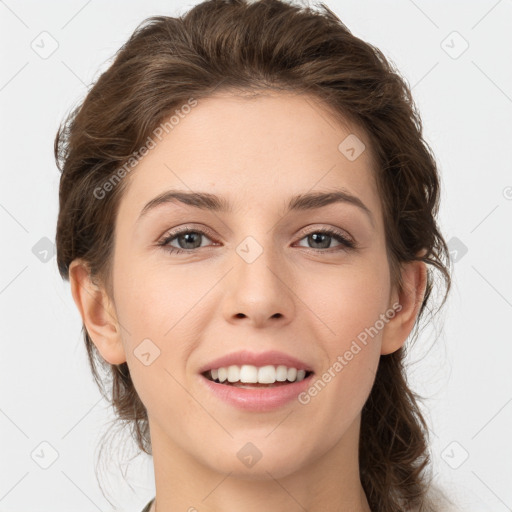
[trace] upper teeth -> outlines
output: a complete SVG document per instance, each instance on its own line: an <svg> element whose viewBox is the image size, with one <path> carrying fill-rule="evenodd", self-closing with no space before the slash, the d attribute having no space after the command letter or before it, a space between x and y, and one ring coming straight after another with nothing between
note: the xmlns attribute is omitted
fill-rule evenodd
<svg viewBox="0 0 512 512"><path fill-rule="evenodd" d="M212 369L210 373L213 380L233 382L252 383L266 383L270 384L276 382L283 382L287 380L291 382L304 380L306 371L302 369L298 370L295 368L282 365L277 366L269 365L261 367L257 367L252 365L232 365L228 367L221 367L217 369Z"/></svg>

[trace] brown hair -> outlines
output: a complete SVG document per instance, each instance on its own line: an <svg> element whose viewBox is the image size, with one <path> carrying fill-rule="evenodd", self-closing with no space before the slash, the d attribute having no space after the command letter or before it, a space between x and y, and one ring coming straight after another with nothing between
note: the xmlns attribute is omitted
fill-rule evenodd
<svg viewBox="0 0 512 512"><path fill-rule="evenodd" d="M193 99L207 98L217 90L248 92L279 90L308 94L320 100L342 123L349 119L366 132L376 163L376 179L383 206L388 254L393 282L401 289L400 264L420 259L428 264L427 286L412 338L417 338L419 319L424 316L434 284L433 266L441 273L447 286L441 306L445 303L451 284L448 249L436 223L440 184L435 159L422 134L422 125L407 84L380 50L354 36L333 12L321 2L319 11L279 0L206 0L179 17L154 16L143 21L117 53L111 66L100 76L81 104L73 110L60 127L55 140L55 156L61 175L59 199L60 207L56 236L58 271L67 280L70 263L77 257L88 263L92 277L104 285L112 298L111 270L116 214L126 181L122 179L105 194L104 184L146 143L151 132L179 107ZM435 510L427 497L430 483L426 473L430 461L427 426L418 406L418 396L407 387L404 364L405 346L381 358L371 393L363 408L360 438L360 478L372 510L383 512L410 510ZM93 375L103 395L111 402L119 419L128 422L140 450L152 454L146 410L133 385L127 364L110 365L99 355L84 326L82 330ZM104 197L97 199L100 187Z"/></svg>

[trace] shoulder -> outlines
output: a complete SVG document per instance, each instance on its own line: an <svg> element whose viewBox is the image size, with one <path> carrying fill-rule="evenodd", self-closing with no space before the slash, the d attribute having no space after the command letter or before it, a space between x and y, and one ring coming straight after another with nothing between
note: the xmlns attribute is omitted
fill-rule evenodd
<svg viewBox="0 0 512 512"><path fill-rule="evenodd" d="M143 509L141 512L150 512L150 510L155 498L152 498Z"/></svg>

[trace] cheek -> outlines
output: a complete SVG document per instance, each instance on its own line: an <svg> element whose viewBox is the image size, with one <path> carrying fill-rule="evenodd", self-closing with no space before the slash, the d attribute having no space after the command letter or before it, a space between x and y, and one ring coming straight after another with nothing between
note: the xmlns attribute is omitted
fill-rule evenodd
<svg viewBox="0 0 512 512"><path fill-rule="evenodd" d="M157 387L165 386L169 389L173 388L173 376L181 382L180 372L187 355L187 339L185 334L188 317L187 312L198 299L191 288L173 278L166 281L166 275L152 267L147 261L143 262L135 258L119 257L114 268L114 284L116 309L128 366L137 391L146 406L150 408L152 402L164 399L164 393L157 397L149 391Z"/></svg>
<svg viewBox="0 0 512 512"><path fill-rule="evenodd" d="M176 339L176 332L191 320L187 316L205 292L206 284L197 277L197 273L182 266L174 266L166 269L162 264L154 265L149 259L145 260L134 258L130 259L126 258L118 262L115 273L116 307L120 320L130 334L131 343L138 343L144 338L152 338L166 344L171 339Z"/></svg>
<svg viewBox="0 0 512 512"><path fill-rule="evenodd" d="M320 380L312 394L321 393L326 403L331 403L334 408L343 403L347 410L360 408L371 388L380 357L382 333L391 315L387 317L390 286L389 270L386 260L369 258L359 264L344 268L335 274L330 274L328 283L321 287L310 287L308 294L309 300L308 305L322 321L316 334L325 353L325 361L322 374L316 376Z"/></svg>
<svg viewBox="0 0 512 512"><path fill-rule="evenodd" d="M307 297L307 304L323 326L322 330L318 334L322 333L322 339L326 340L329 351L340 351L361 333L375 325L381 315L387 311L390 289L390 281L389 270L386 260L375 258L362 258L352 264L340 267L336 272L326 271L324 275L317 275L314 280L310 279L303 280L301 296Z"/></svg>
<svg viewBox="0 0 512 512"><path fill-rule="evenodd" d="M165 419L176 415L176 411L190 411L193 407L190 397L179 384L185 382L185 366L191 350L194 333L190 329L191 315L188 314L201 295L198 284L191 277L182 272L167 273L171 277L166 282L166 274L160 269L153 268L147 262L125 259L116 267L115 280L115 293L116 309L121 326L122 338L128 365L135 388L151 417Z"/></svg>

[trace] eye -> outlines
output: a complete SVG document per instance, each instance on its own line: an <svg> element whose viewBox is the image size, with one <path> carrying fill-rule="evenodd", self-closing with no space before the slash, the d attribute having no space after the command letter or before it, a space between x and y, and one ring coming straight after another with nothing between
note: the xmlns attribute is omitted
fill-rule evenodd
<svg viewBox="0 0 512 512"><path fill-rule="evenodd" d="M205 237L209 240L208 233L200 229L191 229L190 227L174 231L168 234L162 241L158 242L158 245L163 247L171 254L192 253L197 249L205 246L201 244L201 238ZM299 240L307 239L308 243L312 244L317 247L308 247L315 251L328 252L322 249L329 249L333 239L339 242L339 248L334 251L343 250L356 249L358 244L343 234L343 232L333 229L315 229ZM178 244L178 247L171 245L173 242Z"/></svg>
<svg viewBox="0 0 512 512"><path fill-rule="evenodd" d="M198 229L185 228L180 230L172 232L157 244L164 247L168 252L177 254L187 252L194 252L194 250L201 247L201 242L200 244L201 237L206 237L207 233ZM175 247L169 244L175 240L179 247Z"/></svg>
<svg viewBox="0 0 512 512"><path fill-rule="evenodd" d="M316 250L319 249L327 249L333 239L338 241L343 248L344 249L355 249L357 244L342 233L343 232L333 229L316 229L305 236L301 240L307 239L308 243L314 244L313 245L312 249Z"/></svg>

